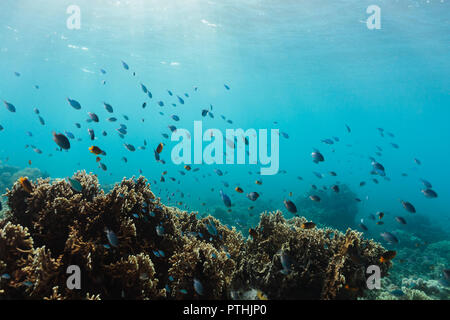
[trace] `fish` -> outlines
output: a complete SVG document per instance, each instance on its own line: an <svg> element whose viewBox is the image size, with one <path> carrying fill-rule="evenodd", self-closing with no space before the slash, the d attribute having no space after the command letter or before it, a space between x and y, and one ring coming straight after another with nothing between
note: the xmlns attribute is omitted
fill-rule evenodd
<svg viewBox="0 0 450 320"><path fill-rule="evenodd" d="M130 144L123 144L126 149L132 152L134 152L136 150L134 146Z"/></svg>
<svg viewBox="0 0 450 320"><path fill-rule="evenodd" d="M202 109L202 116L204 117L208 114L209 110L204 109L203 111Z"/></svg>
<svg viewBox="0 0 450 320"><path fill-rule="evenodd" d="M199 280L195 278L194 278L193 282L193 286L195 291L198 295L203 295L204 289L203 291L203 286Z"/></svg>
<svg viewBox="0 0 450 320"><path fill-rule="evenodd" d="M105 164L101 163L99 163L99 167L104 171L107 171L107 166Z"/></svg>
<svg viewBox="0 0 450 320"><path fill-rule="evenodd" d="M112 122L116 122L117 120L117 118L113 117L109 117L111 118L107 118L107 121Z"/></svg>
<svg viewBox="0 0 450 320"><path fill-rule="evenodd" d="M365 231L368 231L368 229L366 225L364 224L362 220L364 219L361 219L361 223L359 225L360 228Z"/></svg>
<svg viewBox="0 0 450 320"><path fill-rule="evenodd" d="M104 105L104 107L108 113L112 113L114 112L113 107L109 104L105 102L103 103ZM110 117L109 119L111 119Z"/></svg>
<svg viewBox="0 0 450 320"><path fill-rule="evenodd" d="M88 132L91 140L94 140L95 138L95 134L93 129L88 128Z"/></svg>
<svg viewBox="0 0 450 320"><path fill-rule="evenodd" d="M317 225L313 222L304 222L306 223L302 223L301 226L302 229L311 229L315 227Z"/></svg>
<svg viewBox="0 0 450 320"><path fill-rule="evenodd" d="M291 272L292 264L292 260L290 256L283 250L280 253L280 261L283 269L280 272L285 275L289 274Z"/></svg>
<svg viewBox="0 0 450 320"><path fill-rule="evenodd" d="M247 198L251 200L251 201L255 201L259 198L259 194L256 192L251 192L247 194Z"/></svg>
<svg viewBox="0 0 450 320"><path fill-rule="evenodd" d="M38 116L39 121L41 125L45 125L45 120L41 117L43 116Z"/></svg>
<svg viewBox="0 0 450 320"><path fill-rule="evenodd" d="M315 151L311 153L312 159L313 157L313 162L317 164L320 162L324 162L325 160L323 155L317 150L315 150Z"/></svg>
<svg viewBox="0 0 450 320"><path fill-rule="evenodd" d="M214 172L219 176L223 176L223 172L219 169L214 169Z"/></svg>
<svg viewBox="0 0 450 320"><path fill-rule="evenodd" d="M405 209L406 210L411 213L416 213L416 209L415 208L410 202L404 201L402 200L401 202L403 206Z"/></svg>
<svg viewBox="0 0 450 320"><path fill-rule="evenodd" d="M386 251L381 255L379 260L381 264L389 261L396 257L397 252L393 250L389 250L387 251Z"/></svg>
<svg viewBox="0 0 450 320"><path fill-rule="evenodd" d="M315 195L310 195L309 198L313 201L320 202L321 200L319 196Z"/></svg>
<svg viewBox="0 0 450 320"><path fill-rule="evenodd" d="M239 193L243 193L244 192L242 188L238 187L237 188L236 186L235 191Z"/></svg>
<svg viewBox="0 0 450 320"><path fill-rule="evenodd" d="M284 204L287 210L292 213L294 214L297 213L297 209L294 203L290 200L284 200Z"/></svg>
<svg viewBox="0 0 450 320"><path fill-rule="evenodd" d="M77 101L73 99L67 98L66 98L70 106L71 106L75 109L77 110L81 109L81 104Z"/></svg>
<svg viewBox="0 0 450 320"><path fill-rule="evenodd" d="M67 177L67 179L72 189L76 191L77 192L82 192L83 188L81 184L78 180Z"/></svg>
<svg viewBox="0 0 450 320"><path fill-rule="evenodd" d="M88 114L92 121L93 121L97 123L99 122L99 120L98 116L94 113L88 112Z"/></svg>
<svg viewBox="0 0 450 320"><path fill-rule="evenodd" d="M122 65L125 70L129 70L129 67L127 63L122 60L121 63L122 61Z"/></svg>
<svg viewBox="0 0 450 320"><path fill-rule="evenodd" d="M377 212L376 214L380 220L384 217L384 213L382 212Z"/></svg>
<svg viewBox="0 0 450 320"><path fill-rule="evenodd" d="M433 190L428 188L426 189L421 190L422 194L423 193L426 198L437 198L438 196L436 192Z"/></svg>
<svg viewBox="0 0 450 320"><path fill-rule="evenodd" d="M380 234L381 236L386 242L391 243L397 243L399 242L396 236L391 233L387 232L384 232Z"/></svg>
<svg viewBox="0 0 450 320"><path fill-rule="evenodd" d="M220 195L226 207L231 207L231 201L229 197L221 190L220 191Z"/></svg>
<svg viewBox="0 0 450 320"><path fill-rule="evenodd" d="M339 193L340 190L338 185L333 185L331 188L334 192Z"/></svg>
<svg viewBox="0 0 450 320"><path fill-rule="evenodd" d="M226 84L224 84L224 86L226 90L230 90L230 87Z"/></svg>
<svg viewBox="0 0 450 320"><path fill-rule="evenodd" d="M16 107L12 104L4 100L3 101L7 110L13 113L17 112L16 111Z"/></svg>
<svg viewBox="0 0 450 320"><path fill-rule="evenodd" d="M346 123L345 125L348 133L351 133L351 129Z"/></svg>
<svg viewBox="0 0 450 320"><path fill-rule="evenodd" d="M404 225L408 223L406 221L403 217L399 216L396 216L395 219L397 222Z"/></svg>
<svg viewBox="0 0 450 320"><path fill-rule="evenodd" d="M428 181L424 179L421 178L420 180L425 187L429 189L433 188L432 187L432 184Z"/></svg>
<svg viewBox="0 0 450 320"><path fill-rule="evenodd" d="M140 84L141 86L142 91L146 94L148 93L148 91L147 87L143 84L142 83Z"/></svg>
<svg viewBox="0 0 450 320"><path fill-rule="evenodd" d="M177 97L180 103L182 104L186 103L184 101L181 97L177 95Z"/></svg>
<svg viewBox="0 0 450 320"><path fill-rule="evenodd" d="M175 121L179 121L180 120L179 116L175 115L172 115L171 118Z"/></svg>
<svg viewBox="0 0 450 320"><path fill-rule="evenodd" d="M156 151L159 155L163 150L164 144L162 143L158 144L158 145L156 149Z"/></svg>
<svg viewBox="0 0 450 320"><path fill-rule="evenodd" d="M104 150L103 152L99 147L95 146L90 146L92 147L89 147L90 152L96 155L104 154Z"/></svg>
<svg viewBox="0 0 450 320"><path fill-rule="evenodd" d="M57 134L57 133L53 131L52 133L54 142L62 149L67 150L69 150L71 145L69 139L63 134Z"/></svg>
<svg viewBox="0 0 450 320"><path fill-rule="evenodd" d="M32 193L34 188L30 181L27 177L20 177L18 180L24 190L28 193Z"/></svg>
<svg viewBox="0 0 450 320"><path fill-rule="evenodd" d="M110 245L114 247L118 247L119 242L117 237L115 233L113 231L109 229L105 229L106 236Z"/></svg>

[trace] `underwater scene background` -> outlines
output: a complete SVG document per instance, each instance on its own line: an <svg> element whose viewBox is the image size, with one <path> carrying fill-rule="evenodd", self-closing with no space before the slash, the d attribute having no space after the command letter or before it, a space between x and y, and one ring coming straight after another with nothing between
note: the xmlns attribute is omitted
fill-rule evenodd
<svg viewBox="0 0 450 320"><path fill-rule="evenodd" d="M0 14L0 188L1 194L0 251L0 299L87 299L449 299L450 219L449 218L450 95L449 22L449 1L420 1L225 0L48 1L2 0ZM179 141L171 141L172 133L184 128L194 135L194 121L202 121L203 130L250 129L277 129L279 169L276 175L261 175L262 164L213 164L175 164L171 152ZM381 289L368 290L366 283L366 268L375 264L382 269ZM81 290L66 288L67 266L78 265L82 273ZM380 7L381 29L369 29L367 8L372 5ZM223 138L223 148L244 148L250 156L248 141L239 136L232 141ZM75 22L78 7L80 28L69 28Z"/></svg>

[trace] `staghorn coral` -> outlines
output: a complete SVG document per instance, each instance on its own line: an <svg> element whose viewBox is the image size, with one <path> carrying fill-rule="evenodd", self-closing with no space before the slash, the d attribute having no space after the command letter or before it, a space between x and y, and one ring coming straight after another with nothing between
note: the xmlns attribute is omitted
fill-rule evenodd
<svg viewBox="0 0 450 320"><path fill-rule="evenodd" d="M360 233L349 230L345 234L329 229L302 230L301 225L305 218L296 218L286 221L280 212L262 215L257 231L259 237L246 241L234 228L228 228L211 216L200 218L196 214L165 206L155 197L144 177L124 179L107 193L101 190L96 176L80 170L72 178L81 182L82 192L75 191L66 180L38 179L32 182L32 190L27 190L17 181L6 194L9 208L4 219L0 221L0 271L11 276L0 281L0 299L227 299L233 290L250 290L255 288L265 291L271 299L313 298L332 299L355 298L365 289L364 267L375 263L384 249L371 241L363 240ZM81 272L81 289L68 289L66 282L68 278L67 267L77 265ZM280 273L280 250L288 253L295 262L290 273L286 275ZM388 271L389 263L382 266L383 276ZM350 284L349 290L343 289L344 284Z"/></svg>
<svg viewBox="0 0 450 320"><path fill-rule="evenodd" d="M270 214L266 213L261 216L261 220L256 229L255 237L247 241L245 250L246 255L235 278L234 288L256 288L267 294L269 299L354 299L362 294L366 286L365 270L368 265L378 264L379 257L385 250L381 246L370 240L363 240L360 233L348 229L345 234L333 229L302 229L301 224L306 222L306 218L296 218L286 221L280 212ZM289 273L282 272L284 267L281 261L281 254L286 254L286 259L290 260ZM382 276L386 276L390 263L380 265Z"/></svg>

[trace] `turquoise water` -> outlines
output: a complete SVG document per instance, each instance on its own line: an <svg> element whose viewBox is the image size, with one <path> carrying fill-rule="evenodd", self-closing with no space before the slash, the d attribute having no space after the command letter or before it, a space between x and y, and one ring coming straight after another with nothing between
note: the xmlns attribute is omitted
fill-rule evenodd
<svg viewBox="0 0 450 320"><path fill-rule="evenodd" d="M32 166L49 173L52 178L64 178L81 169L98 174L101 183L108 186L126 177L145 175L164 202L175 205L175 201L183 201L180 207L202 212L227 210L219 194L220 188L232 199L232 211L223 215L227 223L251 221L247 207L253 205L262 210L282 209L290 217L282 203L292 191L292 200L306 198L312 184L329 187L337 182L348 185L361 201L352 228L357 228L360 218L383 210L390 221L384 226L369 225L369 236L381 241L380 232L401 229L393 220L394 216L411 217L398 200L410 201L415 207L418 215L427 217L432 226L447 231L449 226L449 182L450 131L448 127L450 96L449 21L449 1L257 1L253 0L225 1L24 1L2 0L0 14L0 98L15 105L17 112L11 113L2 105L0 112L0 149L2 162L20 167ZM171 162L170 151L176 143L162 137L162 133L170 134L169 124L192 131L194 120L203 120L203 128L279 129L290 137L279 137L280 174L270 176L257 176L261 165L192 165L198 172L189 171ZM52 130L62 133L67 130L76 135L68 152L60 152L52 139ZM368 30L366 8L373 3L381 7L381 30ZM81 10L81 29L69 30L66 25L68 5L77 4ZM369 173L372 169L370 155L384 165L389 181ZM97 145L108 153L102 160L108 171L102 171L88 147ZM421 178L430 181L438 195L434 200L423 197ZM161 155L166 164L155 161L153 151L161 141L166 144ZM312 163L311 152L318 148L326 160L318 164ZM147 145L146 150L127 151L122 143L142 146L145 138ZM122 140L115 130L121 122L127 126L128 132ZM67 96L80 102L82 110L76 110L67 103ZM88 112L95 112L100 119L99 123L87 123ZM253 190L261 194L254 203L244 196ZM200 116L203 109L208 109L212 103L214 118ZM150 100L141 90L140 83L144 83L154 96ZM320 140L338 136L339 141L329 146ZM103 106L104 101L114 106L114 114L107 113ZM33 108L38 108L46 124L40 124ZM96 141L89 139L87 128L95 129ZM44 152L40 155L25 145L33 145ZM160 182L162 171L168 171L165 183ZM394 134L381 136L377 127ZM244 195L234 191L236 185L244 188ZM118 118L114 124L105 120L112 115ZM414 234L424 238L419 224ZM219 177L213 169L219 169L227 173ZM232 125L221 119L220 115L233 120ZM182 96L186 104L180 104L175 95ZM176 122L169 117L177 114L181 120ZM323 174L322 180L315 177L313 171ZM123 69L121 61L125 61L131 69ZM255 185L255 179L262 179L263 185ZM381 146L381 156L375 154ZM165 101L161 108L157 101ZM360 181L368 183L360 188Z"/></svg>

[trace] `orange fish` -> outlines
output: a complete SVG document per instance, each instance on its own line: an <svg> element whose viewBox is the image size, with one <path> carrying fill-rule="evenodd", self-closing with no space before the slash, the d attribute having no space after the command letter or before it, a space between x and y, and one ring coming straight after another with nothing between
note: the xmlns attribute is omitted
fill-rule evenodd
<svg viewBox="0 0 450 320"><path fill-rule="evenodd" d="M262 185L262 181L261 180L257 180L254 182L258 185Z"/></svg>
<svg viewBox="0 0 450 320"><path fill-rule="evenodd" d="M96 159L96 162L100 162L101 160L100 156L99 158L98 156Z"/></svg>
<svg viewBox="0 0 450 320"><path fill-rule="evenodd" d="M28 193L31 193L33 191L33 187L31 183L27 177L20 177L19 180L19 182L24 190Z"/></svg>
<svg viewBox="0 0 450 320"><path fill-rule="evenodd" d="M387 250L389 251L384 252L381 256L379 260L382 263L387 262L393 259L396 255L396 251L391 250Z"/></svg>
<svg viewBox="0 0 450 320"><path fill-rule="evenodd" d="M89 149L91 153L96 154L94 155L99 155L103 153L103 152L99 147L95 146L91 146Z"/></svg>
<svg viewBox="0 0 450 320"><path fill-rule="evenodd" d="M31 165L32 163L31 159L30 161L29 159L28 164Z"/></svg>
<svg viewBox="0 0 450 320"><path fill-rule="evenodd" d="M242 188L238 187L236 187L235 190L239 193L243 193L244 192Z"/></svg>
<svg viewBox="0 0 450 320"><path fill-rule="evenodd" d="M188 165L185 165L184 168L188 171L192 170L190 169L192 168Z"/></svg>
<svg viewBox="0 0 450 320"><path fill-rule="evenodd" d="M162 152L164 146L163 143L160 143L157 147L156 151L158 154Z"/></svg>
<svg viewBox="0 0 450 320"><path fill-rule="evenodd" d="M311 229L315 227L316 225L315 223L311 222L304 222L306 223L302 223L301 228L306 229Z"/></svg>

